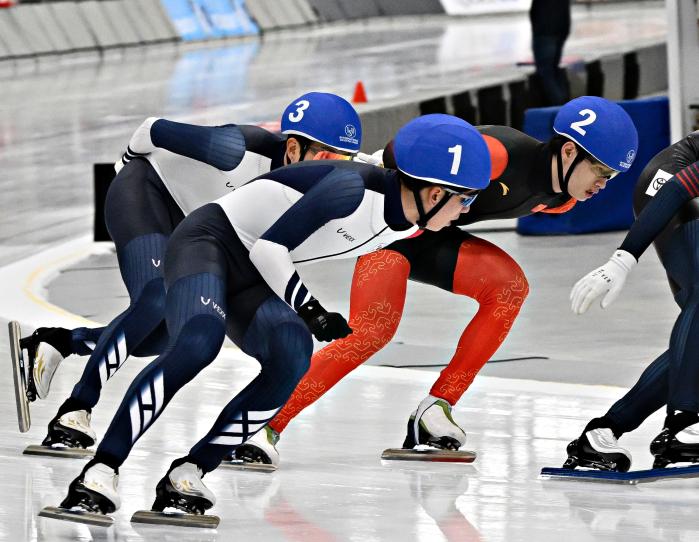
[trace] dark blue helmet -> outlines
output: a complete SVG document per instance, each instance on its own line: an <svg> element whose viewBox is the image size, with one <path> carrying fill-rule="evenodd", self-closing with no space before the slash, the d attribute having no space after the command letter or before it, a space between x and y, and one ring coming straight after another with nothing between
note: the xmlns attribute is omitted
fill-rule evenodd
<svg viewBox="0 0 699 542"><path fill-rule="evenodd" d="M554 131L576 143L601 163L618 172L625 172L631 167L638 149L638 135L635 125L624 109L617 104L600 97L584 96L572 100L561 107L554 121Z"/></svg>
<svg viewBox="0 0 699 542"><path fill-rule="evenodd" d="M394 138L393 149L396 166L402 172L411 177L432 183L456 187L461 190L470 189L482 190L488 186L491 174L491 157L486 143L481 135L471 124L454 116L442 114L432 114L418 117L410 121L399 130Z"/></svg>
<svg viewBox="0 0 699 542"><path fill-rule="evenodd" d="M362 131L360 118L352 105L342 97L329 93L311 92L301 96L295 100L285 109L281 121L281 132L288 135L299 135L337 150L352 153L358 152L361 144Z"/></svg>

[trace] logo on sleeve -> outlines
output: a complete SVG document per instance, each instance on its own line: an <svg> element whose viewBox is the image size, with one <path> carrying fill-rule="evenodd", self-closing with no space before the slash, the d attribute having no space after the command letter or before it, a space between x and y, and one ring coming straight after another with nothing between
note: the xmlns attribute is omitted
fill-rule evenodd
<svg viewBox="0 0 699 542"><path fill-rule="evenodd" d="M673 174L667 172L661 169L659 169L655 174L645 193L647 195L651 196L651 197L655 196L662 186L669 180L673 177Z"/></svg>

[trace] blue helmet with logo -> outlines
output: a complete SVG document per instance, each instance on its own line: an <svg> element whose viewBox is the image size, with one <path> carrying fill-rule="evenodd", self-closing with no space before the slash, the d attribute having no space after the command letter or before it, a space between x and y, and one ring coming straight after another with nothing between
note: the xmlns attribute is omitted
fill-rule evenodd
<svg viewBox="0 0 699 542"><path fill-rule="evenodd" d="M359 116L352 105L341 97L330 93L316 92L309 92L296 99L285 109L281 121L281 132L288 135L299 135L332 148L353 154L359 151L362 133L361 122Z"/></svg>
<svg viewBox="0 0 699 542"><path fill-rule="evenodd" d="M415 118L407 123L397 132L393 142L393 150L396 167L408 176L431 183L455 187L460 190L486 188L489 184L491 172L491 162L490 153L483 137L471 124L454 116L442 114L431 114Z"/></svg>
<svg viewBox="0 0 699 542"><path fill-rule="evenodd" d="M590 96L583 96L572 100L561 107L554 121L554 131L559 134L575 142L594 158L606 166L618 172L625 172L631 167L638 149L638 135L635 125L624 109L617 104L600 97Z"/></svg>

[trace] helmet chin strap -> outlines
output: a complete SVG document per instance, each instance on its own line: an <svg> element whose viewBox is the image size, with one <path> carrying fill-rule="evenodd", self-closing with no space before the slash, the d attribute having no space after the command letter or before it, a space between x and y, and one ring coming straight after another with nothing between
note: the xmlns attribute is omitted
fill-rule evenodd
<svg viewBox="0 0 699 542"><path fill-rule="evenodd" d="M585 159L584 154L578 151L565 176L563 174L563 167L562 146L556 154L557 162L557 170L560 187L563 193L568 197L572 197L568 190L568 185L573 172L577 165Z"/></svg>
<svg viewBox="0 0 699 542"><path fill-rule="evenodd" d="M425 213L420 195L420 191L417 187L412 189L419 217L416 225L421 229L425 229L429 220L437 214L447 203L451 197L451 194L445 193L445 195L429 212Z"/></svg>

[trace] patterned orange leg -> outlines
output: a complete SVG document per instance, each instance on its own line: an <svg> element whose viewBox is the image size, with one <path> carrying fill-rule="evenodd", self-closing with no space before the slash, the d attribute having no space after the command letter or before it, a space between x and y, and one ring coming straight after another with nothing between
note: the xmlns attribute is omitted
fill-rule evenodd
<svg viewBox="0 0 699 542"><path fill-rule="evenodd" d="M309 370L299 384L286 404L269 425L277 432L281 432L291 420L305 408L317 400L347 374L363 363L387 344L395 334L402 315L410 266L406 258L399 253L389 250L381 250L359 258L355 267L351 290L349 326L354 330L348 337L336 341L314 354Z"/></svg>
<svg viewBox="0 0 699 542"><path fill-rule="evenodd" d="M520 266L504 251L491 243L482 239L471 237L460 245L454 276L453 293L471 297L479 303L479 310L461 335L455 354L431 389L430 394L444 399L454 406L468 388L481 368L497 350L508 334L529 291L528 282Z"/></svg>

